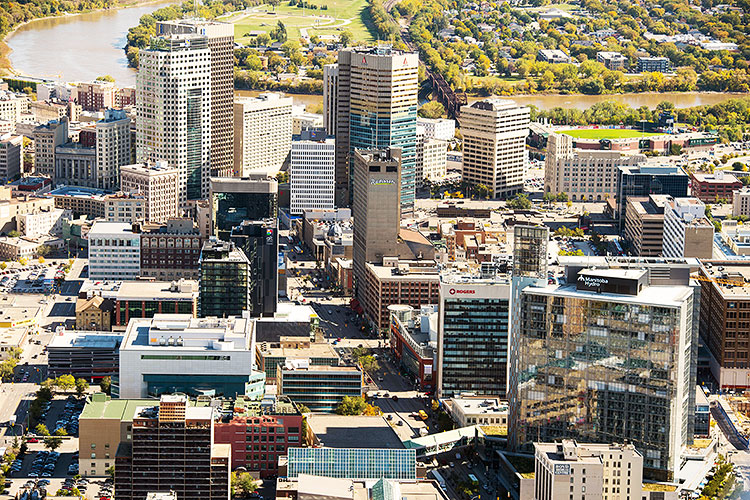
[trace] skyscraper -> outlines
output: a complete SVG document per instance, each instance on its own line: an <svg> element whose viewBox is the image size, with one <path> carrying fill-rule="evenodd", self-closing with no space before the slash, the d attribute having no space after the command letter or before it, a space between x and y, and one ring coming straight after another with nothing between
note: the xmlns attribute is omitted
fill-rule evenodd
<svg viewBox="0 0 750 500"><path fill-rule="evenodd" d="M242 251L232 243L213 239L204 243L200 259L200 272L199 316L204 317L213 316L221 318L232 316L241 317L243 312L250 309L249 304L249 285L250 263Z"/></svg>
<svg viewBox="0 0 750 500"><path fill-rule="evenodd" d="M139 163L154 162L163 160L180 171L180 186L179 199L182 206L189 200L207 198L211 145L211 54L206 36L187 34L156 37L152 39L149 48L140 51L140 64L137 79L137 91L136 156Z"/></svg>
<svg viewBox="0 0 750 500"><path fill-rule="evenodd" d="M375 261L382 261L382 257L397 255L400 220L401 150L397 148L362 150L355 152L354 165L354 197L352 213L354 218L353 245L353 272L355 280L361 283L365 275L365 263Z"/></svg>
<svg viewBox="0 0 750 500"><path fill-rule="evenodd" d="M289 154L292 136L292 98L284 98L275 93L267 93L254 98L245 97L237 98L234 103L235 134L234 139L234 171L236 176L242 177L254 173L264 173L272 176L276 175Z"/></svg>
<svg viewBox="0 0 750 500"><path fill-rule="evenodd" d="M418 54L404 52L380 47L364 49L347 49L339 52L338 65L338 107L336 127L337 149L336 169L337 191L340 195L336 202L338 206L348 205L352 199L351 189L356 149L364 149L397 147L401 149L400 201L402 212L412 212L415 195L416 123L418 99Z"/></svg>
<svg viewBox="0 0 750 500"><path fill-rule="evenodd" d="M439 397L454 396L466 392L487 396L493 395L504 398L507 390L508 346L510 331L510 307L511 285L508 275L497 275L491 262L482 265L482 272L476 275L462 274L441 274L438 338L438 351L437 388Z"/></svg>
<svg viewBox="0 0 750 500"><path fill-rule="evenodd" d="M518 106L512 100L493 98L461 107L461 132L463 136L463 179L473 185L482 184L488 187L493 198L510 198L523 191L526 148L525 141L528 134L530 119L530 109L524 106Z"/></svg>
<svg viewBox="0 0 750 500"><path fill-rule="evenodd" d="M179 20L157 22L157 35L182 34L198 34L207 36L211 59L210 71L211 75L211 126L210 175L214 177L232 176L233 160L233 141L234 57L234 28L233 24L201 19L183 19Z"/></svg>
<svg viewBox="0 0 750 500"><path fill-rule="evenodd" d="M292 140L289 172L290 186L290 213L294 215L300 215L306 210L335 209L335 138L328 136L323 129L302 130L300 135L294 136Z"/></svg>
<svg viewBox="0 0 750 500"><path fill-rule="evenodd" d="M629 259L559 257L565 268L564 284L528 286L519 291L517 315L512 322L518 326L517 384L510 386L516 395L509 402L515 409L510 416L509 440L512 446L530 450L533 442L571 438L590 443L610 443L616 440L627 440L643 455L645 477L672 481L681 464L681 449L693 442L698 318L696 288L690 284L690 269L698 264L696 260Z"/></svg>
<svg viewBox="0 0 750 500"><path fill-rule="evenodd" d="M277 219L278 215L278 184L276 179L262 175L252 177L234 178L211 178L210 183L210 213L212 226L211 234L225 241L229 241L230 234L233 228L239 225L245 220Z"/></svg>
<svg viewBox="0 0 750 500"><path fill-rule="evenodd" d="M132 164L131 130L130 130L131 120L123 110L106 109L104 118L96 123L96 187L100 189L113 190L119 185L120 166Z"/></svg>
<svg viewBox="0 0 750 500"><path fill-rule="evenodd" d="M338 64L328 64L323 67L323 92L324 124L327 134L334 136L336 133L336 128L338 108Z"/></svg>
<svg viewBox="0 0 750 500"><path fill-rule="evenodd" d="M276 311L278 294L278 236L277 219L253 220L245 220L239 225L234 227L231 233L231 240L245 255L249 261L248 282L249 310L252 317L273 316Z"/></svg>

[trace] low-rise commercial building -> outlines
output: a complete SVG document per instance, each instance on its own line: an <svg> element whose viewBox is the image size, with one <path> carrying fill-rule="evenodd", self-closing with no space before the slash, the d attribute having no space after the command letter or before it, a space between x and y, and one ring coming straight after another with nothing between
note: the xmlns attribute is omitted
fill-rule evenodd
<svg viewBox="0 0 750 500"><path fill-rule="evenodd" d="M449 414L453 419L458 427L465 427L473 425L494 426L507 427L508 423L508 404L497 397L489 397L467 396L465 397L456 397L445 400L445 406Z"/></svg>
<svg viewBox="0 0 750 500"><path fill-rule="evenodd" d="M129 224L138 222L142 223L145 219L146 200L143 195L135 193L118 193L104 196L105 212L105 219L110 222L130 223Z"/></svg>
<svg viewBox="0 0 750 500"><path fill-rule="evenodd" d="M355 366L330 366L312 365L308 359L298 359L296 360L287 360L283 366L279 365L277 373L277 393L288 397L297 404L304 405L314 412L333 412L342 401L345 396L354 397L362 397L363 385L363 373Z"/></svg>
<svg viewBox="0 0 750 500"><path fill-rule="evenodd" d="M241 467L263 478L278 475L278 458L286 455L288 448L302 446L304 442L302 415L292 400L282 397L255 401L245 397L239 397L233 401L229 400L222 406L220 416L214 423L214 442L229 444L232 450L231 464L232 470Z"/></svg>
<svg viewBox="0 0 750 500"><path fill-rule="evenodd" d="M48 376L53 378L68 374L78 378L82 378L92 383L97 383L103 378L116 376L118 372L119 358L119 349L123 335L104 332L66 331L59 334L54 335L47 347L48 363Z"/></svg>
<svg viewBox="0 0 750 500"><path fill-rule="evenodd" d="M736 217L739 216L750 216L750 187L745 187L733 191L732 204L732 215Z"/></svg>
<svg viewBox="0 0 750 500"><path fill-rule="evenodd" d="M245 318L209 318L195 319L189 314L155 314L152 319L130 319L120 350L119 380L117 389L113 386L113 393L123 398L137 398L179 392L190 394L210 393L232 397L253 392L247 387L253 383L254 350L251 321Z"/></svg>
<svg viewBox="0 0 750 500"><path fill-rule="evenodd" d="M16 218L18 231L28 238L36 238L44 236L60 236L62 233L62 224L64 219L73 217L70 210L55 208L46 208L30 213L18 215Z"/></svg>
<svg viewBox="0 0 750 500"><path fill-rule="evenodd" d="M406 305L392 305L387 307L390 312L390 327L389 331L390 345L395 357L399 362L400 367L408 373L418 383L421 390L430 391L435 389L436 370L438 314L435 306L423 306L418 310Z"/></svg>
<svg viewBox="0 0 750 500"><path fill-rule="evenodd" d="M266 378L269 382L275 381L278 367L285 365L287 360L308 359L311 366L339 366L340 358L329 342L312 342L309 337L295 337L282 336L278 342L256 341L256 358L259 369L265 372Z"/></svg>
<svg viewBox="0 0 750 500"><path fill-rule="evenodd" d="M141 275L145 277L152 277L162 281L186 279L199 279L199 261L204 239L192 219L176 218L167 220L164 224L144 224L141 236Z"/></svg>
<svg viewBox="0 0 750 500"><path fill-rule="evenodd" d="M597 62L601 63L608 69L614 71L624 71L627 63L627 58L623 55L617 52L605 51L597 52L596 58Z"/></svg>
<svg viewBox="0 0 750 500"><path fill-rule="evenodd" d="M88 188L73 186L63 186L55 189L47 193L46 196L52 199L55 207L70 210L72 211L75 217L85 215L91 218L103 219L105 217L106 197L109 193L105 191L93 188Z"/></svg>
<svg viewBox="0 0 750 500"><path fill-rule="evenodd" d="M613 500L629 500L642 498L643 456L631 445L605 444L583 444L570 440L563 440L562 443L534 443L535 453L534 500L558 500L569 499L572 494L576 498Z"/></svg>
<svg viewBox="0 0 750 500"><path fill-rule="evenodd" d="M715 203L719 200L734 200L734 192L743 188L743 184L734 174L717 169L714 173L691 173L691 186L693 195L706 203Z"/></svg>
<svg viewBox="0 0 750 500"><path fill-rule="evenodd" d="M112 300L103 298L102 296L93 296L89 298L78 298L75 311L76 319L76 330L111 331L112 314L114 307Z"/></svg>

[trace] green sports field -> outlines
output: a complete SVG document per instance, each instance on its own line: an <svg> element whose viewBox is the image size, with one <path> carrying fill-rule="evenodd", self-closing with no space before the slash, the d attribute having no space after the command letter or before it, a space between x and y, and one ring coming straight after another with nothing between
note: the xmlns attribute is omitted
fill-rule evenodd
<svg viewBox="0 0 750 500"><path fill-rule="evenodd" d="M369 42L373 40L372 35L364 24L366 0L307 0L319 6L326 5L329 9L305 9L295 6L290 6L285 1L274 9L271 5L265 4L253 7L241 12L235 13L222 20L235 23L235 40L240 43L246 43L250 41L249 33L256 32L264 32L269 33L276 25L279 20L285 24L290 39L295 39L305 34L309 36L316 35L338 35L342 31L347 30L351 32L355 41Z"/></svg>
<svg viewBox="0 0 750 500"><path fill-rule="evenodd" d="M655 136L664 134L652 133L644 133L640 131L631 129L574 129L572 130L564 130L559 132L576 138L585 139L609 139L630 138Z"/></svg>

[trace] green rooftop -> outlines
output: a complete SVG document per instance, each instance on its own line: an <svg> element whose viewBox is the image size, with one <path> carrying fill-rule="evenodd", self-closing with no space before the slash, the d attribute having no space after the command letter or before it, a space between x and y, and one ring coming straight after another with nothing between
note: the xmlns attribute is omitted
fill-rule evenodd
<svg viewBox="0 0 750 500"><path fill-rule="evenodd" d="M111 396L101 393L96 393L88 397L85 405L80 416L81 419L115 419L123 421L132 421L136 408L140 406L153 406L158 404L158 400L152 399L112 399Z"/></svg>

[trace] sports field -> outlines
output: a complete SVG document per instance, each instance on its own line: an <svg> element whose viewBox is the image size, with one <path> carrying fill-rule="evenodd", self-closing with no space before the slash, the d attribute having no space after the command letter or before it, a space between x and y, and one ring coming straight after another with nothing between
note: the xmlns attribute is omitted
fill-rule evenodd
<svg viewBox="0 0 750 500"><path fill-rule="evenodd" d="M571 130L564 130L559 132L576 138L585 139L609 139L630 138L655 136L664 134L652 133L645 133L638 130L630 129L573 129Z"/></svg>
<svg viewBox="0 0 750 500"><path fill-rule="evenodd" d="M301 36L326 35L339 35L342 31L347 30L351 32L355 41L373 41L372 36L363 21L363 17L367 15L365 9L367 4L365 0L308 0L309 3L320 6L327 5L327 10L296 7L284 2L276 7L266 4L259 5L234 14L221 20L235 23L235 39L238 43L247 44L253 34L260 32L271 33L279 20L286 26L289 39L296 39Z"/></svg>

